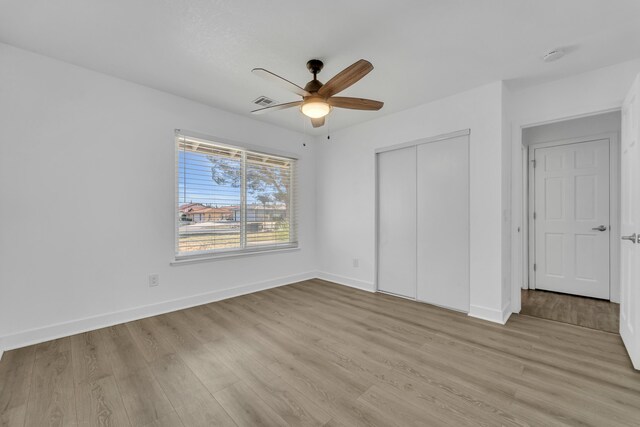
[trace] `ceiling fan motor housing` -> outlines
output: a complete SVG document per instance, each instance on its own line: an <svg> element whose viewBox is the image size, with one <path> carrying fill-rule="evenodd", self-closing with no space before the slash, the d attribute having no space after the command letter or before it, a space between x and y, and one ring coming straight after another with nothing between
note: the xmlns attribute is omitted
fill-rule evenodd
<svg viewBox="0 0 640 427"><path fill-rule="evenodd" d="M323 85L319 80L315 79L310 81L305 85L304 90L311 93L317 92Z"/></svg>

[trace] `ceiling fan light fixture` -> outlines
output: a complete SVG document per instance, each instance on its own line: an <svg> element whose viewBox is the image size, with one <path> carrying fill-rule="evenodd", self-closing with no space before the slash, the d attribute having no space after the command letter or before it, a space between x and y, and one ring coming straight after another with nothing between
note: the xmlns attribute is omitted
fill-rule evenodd
<svg viewBox="0 0 640 427"><path fill-rule="evenodd" d="M313 100L305 103L300 107L302 113L308 117L313 118L321 118L327 115L331 112L332 108L328 103L323 100Z"/></svg>

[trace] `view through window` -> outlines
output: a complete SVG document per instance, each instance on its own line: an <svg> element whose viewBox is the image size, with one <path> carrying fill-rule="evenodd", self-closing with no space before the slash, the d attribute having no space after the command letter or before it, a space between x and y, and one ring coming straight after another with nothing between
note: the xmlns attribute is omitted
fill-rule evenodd
<svg viewBox="0 0 640 427"><path fill-rule="evenodd" d="M296 225L294 211L294 159L265 154L177 134L177 234L176 255L181 256L237 251L252 251L297 246Z"/></svg>

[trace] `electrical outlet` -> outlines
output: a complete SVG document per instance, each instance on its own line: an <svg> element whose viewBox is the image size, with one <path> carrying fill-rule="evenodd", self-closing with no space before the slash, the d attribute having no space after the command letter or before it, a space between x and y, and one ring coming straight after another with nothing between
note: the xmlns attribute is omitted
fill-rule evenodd
<svg viewBox="0 0 640 427"><path fill-rule="evenodd" d="M359 268L359 260L358 258L354 258L353 261L353 267L357 268L358 266Z"/></svg>
<svg viewBox="0 0 640 427"><path fill-rule="evenodd" d="M149 287L155 287L159 285L159 274L150 274L148 278Z"/></svg>

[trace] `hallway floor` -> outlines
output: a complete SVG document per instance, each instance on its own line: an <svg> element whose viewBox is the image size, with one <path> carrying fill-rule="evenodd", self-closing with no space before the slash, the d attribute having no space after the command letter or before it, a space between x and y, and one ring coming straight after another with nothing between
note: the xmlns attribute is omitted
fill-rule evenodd
<svg viewBox="0 0 640 427"><path fill-rule="evenodd" d="M619 304L597 299L537 290L522 290L521 314L551 320L557 321L613 333L619 333Z"/></svg>

